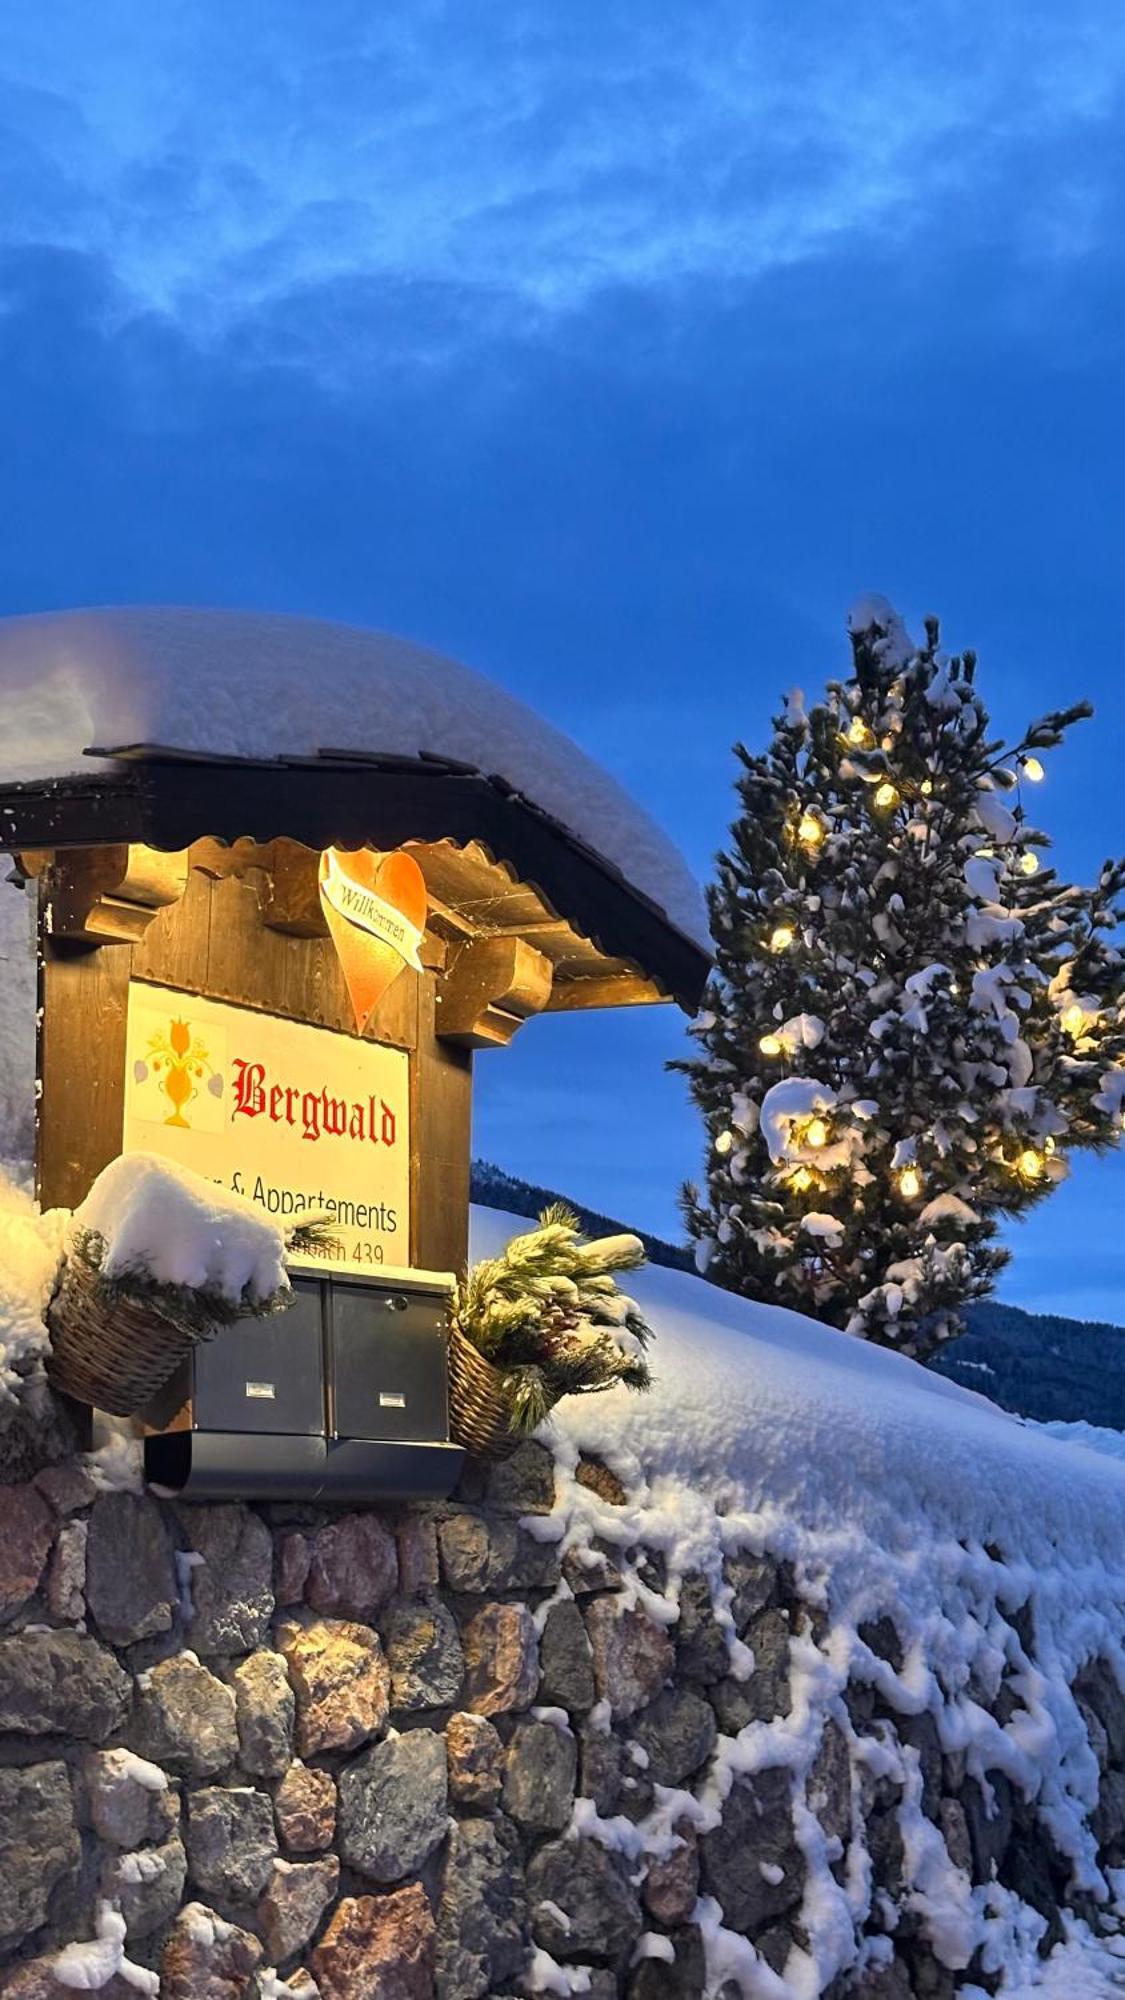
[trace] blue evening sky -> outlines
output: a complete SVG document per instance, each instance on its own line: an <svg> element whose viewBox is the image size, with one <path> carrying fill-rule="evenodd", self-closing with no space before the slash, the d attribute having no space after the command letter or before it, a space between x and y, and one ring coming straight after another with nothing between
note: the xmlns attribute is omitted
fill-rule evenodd
<svg viewBox="0 0 1125 2000"><path fill-rule="evenodd" d="M732 739L761 743L780 691L842 670L846 607L859 590L882 589L913 621L939 611L949 645L978 648L981 686L1006 731L1059 700L1090 694L1099 714L1052 763L1038 803L1064 869L1084 874L1125 839L1122 559L1125 13L1111 0L886 0L522 5L215 0L14 0L0 28L0 393L4 402L0 611L122 600L197 602L299 611L386 626L460 655L545 711L639 794L705 873L731 813ZM635 1222L673 1232L677 1183L700 1164L695 1118L663 1062L683 1045L677 1016L665 1009L531 1023L511 1051L479 1061L477 1151ZM1089 1162L1020 1230L1002 1295L1021 1303L1125 1320L1125 1161Z"/></svg>

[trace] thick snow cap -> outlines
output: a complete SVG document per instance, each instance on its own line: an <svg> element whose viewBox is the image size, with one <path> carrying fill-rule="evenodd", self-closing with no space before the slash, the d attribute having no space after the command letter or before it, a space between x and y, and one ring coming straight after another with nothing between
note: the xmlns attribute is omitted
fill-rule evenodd
<svg viewBox="0 0 1125 2000"><path fill-rule="evenodd" d="M61 612L0 620L0 706L5 717L0 782L35 780L99 768L85 753L140 744L213 756L264 759L312 755L327 750L448 758L502 779L613 865L686 935L706 944L707 926L698 886L667 836L592 759L524 704L469 668L394 635L306 618L176 607L125 607Z"/></svg>

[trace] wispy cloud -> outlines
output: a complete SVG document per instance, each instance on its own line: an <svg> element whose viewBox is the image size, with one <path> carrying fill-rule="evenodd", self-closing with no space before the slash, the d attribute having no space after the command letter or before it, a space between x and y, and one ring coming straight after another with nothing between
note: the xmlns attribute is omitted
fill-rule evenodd
<svg viewBox="0 0 1125 2000"><path fill-rule="evenodd" d="M981 230L1002 210L1029 254L1046 259L1090 247L1105 225L1096 160L1085 155L1045 191L1042 227L1030 229L1008 170L1033 142L1038 156L1109 119L1125 73L1125 18L1107 1L980 8L952 0L931 6L728 0L693 9L573 0L528 8L416 3L382 13L347 0L311 9L291 1L265 10L247 0L142 8L137 0L63 1L6 26L0 56L0 144L6 188L0 239L16 245L46 242L103 256L134 298L211 332L293 290L353 277L469 288L535 315L569 312L609 283L642 287L737 284L852 241L911 237L969 195Z"/></svg>

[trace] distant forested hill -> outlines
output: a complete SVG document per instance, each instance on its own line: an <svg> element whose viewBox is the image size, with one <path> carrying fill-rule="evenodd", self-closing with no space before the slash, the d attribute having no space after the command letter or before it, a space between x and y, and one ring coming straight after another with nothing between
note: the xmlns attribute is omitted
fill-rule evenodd
<svg viewBox="0 0 1125 2000"><path fill-rule="evenodd" d="M1125 1328L1049 1315L1034 1314L992 1300L972 1306L967 1312L968 1332L940 1353L930 1365L948 1377L985 1394L1005 1408L1040 1421L1086 1421L1094 1425L1125 1430ZM630 1225L587 1209L570 1198L520 1180L487 1163L477 1161L472 1169L472 1198L477 1203L534 1218L551 1202L564 1199L590 1233L612 1233ZM687 1270L695 1269L690 1249L639 1232L651 1262Z"/></svg>
<svg viewBox="0 0 1125 2000"><path fill-rule="evenodd" d="M692 1253L686 1246L676 1246L584 1206L569 1196L531 1184L483 1161L473 1161L470 1198L476 1203L536 1219L545 1207L561 1200L577 1216L584 1230L591 1235L614 1234L628 1229L641 1238L650 1263L695 1271Z"/></svg>
<svg viewBox="0 0 1125 2000"><path fill-rule="evenodd" d="M973 1305L967 1312L968 1331L936 1357L930 1365L950 1378L977 1389L1006 1408L1041 1421L1081 1419L1098 1426L1125 1430L1125 1329L1114 1325L1031 1313L993 1300Z"/></svg>

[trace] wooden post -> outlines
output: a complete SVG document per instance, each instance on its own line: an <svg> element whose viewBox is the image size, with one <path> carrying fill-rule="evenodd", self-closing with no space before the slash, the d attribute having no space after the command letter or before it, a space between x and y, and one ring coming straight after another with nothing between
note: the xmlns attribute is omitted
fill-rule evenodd
<svg viewBox="0 0 1125 2000"><path fill-rule="evenodd" d="M56 941L44 935L41 922L41 1008L38 1029L37 1071L41 1082L37 1127L36 1192L42 1207L76 1207L100 1172L121 1150L130 950L118 945L100 947Z"/></svg>
<svg viewBox="0 0 1125 2000"><path fill-rule="evenodd" d="M462 1271L467 1261L471 1139L472 1051L440 1040L435 1032L435 978L427 973L419 982L419 1026L417 1050L411 1071L411 1259L420 1269Z"/></svg>

